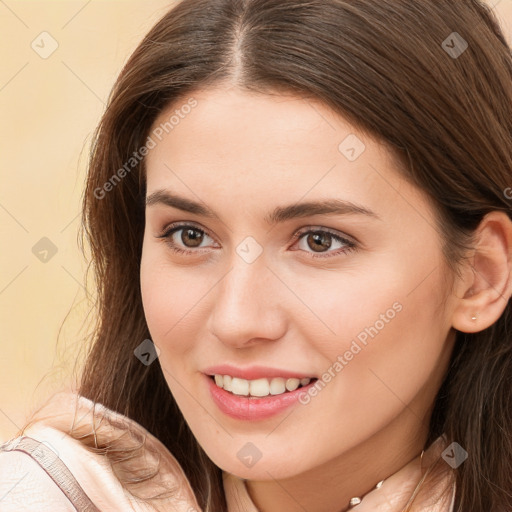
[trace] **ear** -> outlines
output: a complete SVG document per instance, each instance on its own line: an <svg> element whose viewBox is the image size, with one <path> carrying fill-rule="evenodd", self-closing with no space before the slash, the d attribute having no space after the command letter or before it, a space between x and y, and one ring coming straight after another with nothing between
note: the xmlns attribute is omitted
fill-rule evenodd
<svg viewBox="0 0 512 512"><path fill-rule="evenodd" d="M474 249L471 256L464 265L461 276L457 281L455 292L457 298L452 318L452 326L459 331L470 333L482 331L496 322L502 314L512 294L512 222L505 212L499 211L494 211L487 214L482 220L475 233L476 240Z"/></svg>

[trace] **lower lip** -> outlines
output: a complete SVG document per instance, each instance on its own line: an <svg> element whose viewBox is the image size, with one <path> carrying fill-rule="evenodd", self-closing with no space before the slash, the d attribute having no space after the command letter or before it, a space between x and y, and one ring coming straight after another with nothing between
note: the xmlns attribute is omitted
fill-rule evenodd
<svg viewBox="0 0 512 512"><path fill-rule="evenodd" d="M233 418L240 420L262 420L271 417L280 413L297 403L302 393L307 393L308 389L315 384L316 380L304 387L301 387L291 392L286 392L279 395L271 395L261 398L254 398L246 396L235 395L217 386L211 377L206 376L212 398L220 410L225 414Z"/></svg>

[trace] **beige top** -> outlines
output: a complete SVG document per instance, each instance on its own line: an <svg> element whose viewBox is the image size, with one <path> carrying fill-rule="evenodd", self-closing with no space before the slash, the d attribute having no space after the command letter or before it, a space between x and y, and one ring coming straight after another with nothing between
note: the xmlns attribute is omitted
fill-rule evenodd
<svg viewBox="0 0 512 512"><path fill-rule="evenodd" d="M127 417L119 414L74 393L64 392L55 395L34 416L34 422L19 436L0 446L0 510L4 512L32 510L37 506L37 510L93 512L114 510L143 512L156 511L201 512L189 482L178 462L163 444L139 424ZM138 447L138 455L130 461L137 471L159 466L158 474L142 486L135 484L123 485L105 455L91 452L82 442L69 435L71 425L86 443L94 445L92 434L93 410L97 435L96 442L101 446L106 439L114 440L126 434L128 426L133 434L124 441L130 446ZM350 510L356 511L401 512L404 504L412 493L420 477L418 463L413 461L387 479L382 486L366 495L361 504ZM223 471L223 482L229 512L259 512L247 492L244 480ZM436 493L429 490L428 496L418 496L409 512L454 512L455 488L453 484L448 502L434 504ZM425 452L424 459L438 457L445 446L444 439L440 438ZM173 489L168 497L154 498L160 491Z"/></svg>

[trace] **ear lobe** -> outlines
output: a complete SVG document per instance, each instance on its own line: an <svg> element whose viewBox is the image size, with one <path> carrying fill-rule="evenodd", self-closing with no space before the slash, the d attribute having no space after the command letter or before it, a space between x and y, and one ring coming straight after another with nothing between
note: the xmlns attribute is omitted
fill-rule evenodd
<svg viewBox="0 0 512 512"><path fill-rule="evenodd" d="M485 215L475 233L475 246L473 254L468 260L457 287L457 303L453 313L452 326L459 331L471 333L482 331L496 322L502 314L510 298L512 291L512 220L503 212L497 210Z"/></svg>

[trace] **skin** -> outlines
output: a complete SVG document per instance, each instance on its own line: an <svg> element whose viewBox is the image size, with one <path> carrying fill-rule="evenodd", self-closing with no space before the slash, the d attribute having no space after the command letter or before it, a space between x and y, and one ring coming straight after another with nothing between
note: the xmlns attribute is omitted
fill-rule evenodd
<svg viewBox="0 0 512 512"><path fill-rule="evenodd" d="M455 326L462 330L478 329L501 314L506 302L497 298L494 313L473 323L469 319L474 303L465 292L473 285L473 295L479 291L473 272L463 272L460 282L452 280L442 255L440 235L435 227L434 211L424 193L401 178L395 161L384 146L358 132L348 122L319 102L290 95L258 95L227 87L197 91L193 96L199 104L147 154L147 196L161 189L206 204L219 216L218 220L160 204L147 205L141 271L141 285L145 314L165 377L190 428L211 459L222 469L246 480L250 495L261 512L290 511L339 512L353 496L362 495L418 457L426 442L431 409L452 352ZM248 422L224 416L211 399L202 370L211 365L225 363L246 367L253 364L288 369L319 377L348 349L357 335L398 302L402 308L307 405L299 404L270 419ZM263 218L278 206L329 198L352 201L376 214L315 215L291 219L271 227ZM327 230L356 241L355 251L339 252L345 246L327 235L327 252L319 252L304 233L310 230ZM201 230L194 235L203 237L199 249L179 230L166 240L158 237L171 223L184 222ZM365 151L353 162L338 150L339 144L352 133L365 143ZM250 265L236 253L237 246L250 235L264 250ZM249 469L236 455L247 442L254 443L263 457ZM502 277L500 292L510 294L510 261L501 258ZM161 113L154 126L166 121L180 104L174 104ZM507 224L508 242L495 250L509 252L511 228ZM169 245L171 241L190 254L174 253Z"/></svg>

